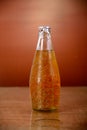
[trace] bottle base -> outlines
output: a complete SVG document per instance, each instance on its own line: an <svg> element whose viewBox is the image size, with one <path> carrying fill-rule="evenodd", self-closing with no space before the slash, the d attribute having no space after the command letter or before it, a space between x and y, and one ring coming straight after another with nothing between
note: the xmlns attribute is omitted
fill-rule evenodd
<svg viewBox="0 0 87 130"><path fill-rule="evenodd" d="M41 109L43 108L33 108L33 110L43 112L49 112L58 110L58 108L47 108Z"/></svg>

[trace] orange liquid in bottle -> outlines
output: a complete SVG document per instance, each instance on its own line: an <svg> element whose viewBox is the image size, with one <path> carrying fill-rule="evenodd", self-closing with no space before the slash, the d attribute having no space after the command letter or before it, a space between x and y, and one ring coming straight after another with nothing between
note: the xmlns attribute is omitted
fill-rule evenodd
<svg viewBox="0 0 87 130"><path fill-rule="evenodd" d="M60 87L60 79L59 72L56 60L54 51L52 50L36 50L36 51L32 67L31 71L30 80L30 86L32 101L32 105L33 109L38 110L53 110L58 108L59 103Z"/></svg>

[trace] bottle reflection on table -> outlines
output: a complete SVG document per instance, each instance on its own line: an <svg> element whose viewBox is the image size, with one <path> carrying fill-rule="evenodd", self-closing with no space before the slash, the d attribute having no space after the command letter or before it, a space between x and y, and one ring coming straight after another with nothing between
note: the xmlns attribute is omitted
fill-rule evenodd
<svg viewBox="0 0 87 130"><path fill-rule="evenodd" d="M53 111L49 112L48 110L48 112L44 112L32 111L31 118L31 125L29 130L59 130L59 125L60 121L59 120L59 116L58 111Z"/></svg>

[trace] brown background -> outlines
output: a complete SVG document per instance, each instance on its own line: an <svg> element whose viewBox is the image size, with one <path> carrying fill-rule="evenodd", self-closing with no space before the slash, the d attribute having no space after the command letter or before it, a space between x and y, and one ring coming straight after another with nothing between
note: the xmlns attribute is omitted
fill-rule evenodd
<svg viewBox="0 0 87 130"><path fill-rule="evenodd" d="M87 48L87 20L86 7L87 3L86 0L0 0L0 86L26 86L28 85L30 70L37 42L38 34L38 26L43 25L47 25L51 26L52 30L52 39L56 56L59 66L62 85L63 86L67 86L65 85L72 86L77 86L81 85L86 86L87 84L87 60L86 56Z"/></svg>

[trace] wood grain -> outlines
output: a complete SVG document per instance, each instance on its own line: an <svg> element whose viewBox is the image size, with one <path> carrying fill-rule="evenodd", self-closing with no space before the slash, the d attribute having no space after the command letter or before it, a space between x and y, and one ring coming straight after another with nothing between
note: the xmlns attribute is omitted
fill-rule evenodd
<svg viewBox="0 0 87 130"><path fill-rule="evenodd" d="M31 101L28 87L21 87L23 88L17 87L0 87L0 130L86 130L87 128L87 87L62 87L61 89L60 102L59 107L57 111L49 112L42 112L32 111L31 105Z"/></svg>

